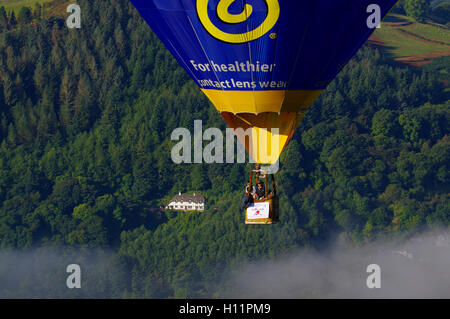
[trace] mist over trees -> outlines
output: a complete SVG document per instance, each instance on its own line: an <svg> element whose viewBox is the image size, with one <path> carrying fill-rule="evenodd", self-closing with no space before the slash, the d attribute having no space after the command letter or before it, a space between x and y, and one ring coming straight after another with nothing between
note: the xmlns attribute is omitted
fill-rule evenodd
<svg viewBox="0 0 450 319"><path fill-rule="evenodd" d="M5 250L60 246L113 251L107 257L112 266L97 284L109 283L104 297L202 297L213 294L226 284L222 271L243 261L277 258L301 247L319 249L337 236L344 243L363 243L387 236L407 236L426 230L450 225L450 181L449 92L433 68L437 65L449 67L448 60L442 59L422 69L392 63L379 51L368 46L362 48L311 108L282 157L282 166L277 178L280 192L280 223L271 227L246 227L239 206L250 165L213 164L177 165L171 162L171 131L180 126L193 131L194 120L202 119L204 128L217 127L224 130L226 123L127 1L78 1L83 11L83 28L69 30L61 17L42 18L39 10L21 10L17 17L0 7L0 247ZM205 213L167 213L153 209L166 204L179 191L202 193L208 199Z"/></svg>

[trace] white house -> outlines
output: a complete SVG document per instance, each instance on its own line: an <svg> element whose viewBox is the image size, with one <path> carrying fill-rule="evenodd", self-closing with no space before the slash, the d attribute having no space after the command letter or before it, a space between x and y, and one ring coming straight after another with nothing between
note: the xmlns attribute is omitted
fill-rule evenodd
<svg viewBox="0 0 450 319"><path fill-rule="evenodd" d="M205 207L205 198L201 195L195 194L191 195L187 194L183 194L182 195L180 191L179 194L172 198L168 205L167 204L166 209L176 210L191 211L204 211Z"/></svg>

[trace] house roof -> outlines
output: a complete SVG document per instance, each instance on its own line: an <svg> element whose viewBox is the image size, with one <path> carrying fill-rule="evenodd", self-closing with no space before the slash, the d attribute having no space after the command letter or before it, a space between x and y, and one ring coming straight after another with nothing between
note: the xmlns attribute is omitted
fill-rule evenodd
<svg viewBox="0 0 450 319"><path fill-rule="evenodd" d="M175 202L190 202L200 204L205 203L205 198L201 195L196 194L192 195L188 194L178 194L172 198L169 204Z"/></svg>

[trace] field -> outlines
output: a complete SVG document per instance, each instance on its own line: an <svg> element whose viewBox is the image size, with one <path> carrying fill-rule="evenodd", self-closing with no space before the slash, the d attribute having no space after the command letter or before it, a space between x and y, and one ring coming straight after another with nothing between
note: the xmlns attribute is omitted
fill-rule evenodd
<svg viewBox="0 0 450 319"><path fill-rule="evenodd" d="M8 12L13 10L17 13L20 8L24 6L32 7L33 8L36 3L41 3L41 4L48 1L49 0L2 0L0 6L4 6L5 8Z"/></svg>
<svg viewBox="0 0 450 319"><path fill-rule="evenodd" d="M44 17L48 18L52 16L64 16L66 13L66 9L69 4L75 1L61 0L1 0L0 6L4 6L8 12L13 10L17 14L22 7L27 6L33 9L36 3L40 3L43 7L43 13Z"/></svg>
<svg viewBox="0 0 450 319"><path fill-rule="evenodd" d="M370 41L374 44L380 46L395 60L417 66L423 65L431 62L433 58L446 56L450 56L450 30L445 26L430 22L428 23L419 23L410 18L396 14L391 14L384 21L381 28L376 30Z"/></svg>

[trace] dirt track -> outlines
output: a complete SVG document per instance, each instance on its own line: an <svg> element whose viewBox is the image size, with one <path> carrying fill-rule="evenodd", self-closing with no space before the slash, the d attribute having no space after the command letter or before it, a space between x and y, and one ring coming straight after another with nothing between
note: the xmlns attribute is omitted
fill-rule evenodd
<svg viewBox="0 0 450 319"><path fill-rule="evenodd" d="M450 50L448 51L434 52L430 54L426 55L417 55L395 59L395 61L397 61L414 66L422 66L428 64L432 62L433 58L443 57L446 56L450 56Z"/></svg>
<svg viewBox="0 0 450 319"><path fill-rule="evenodd" d="M442 57L450 55L450 46L442 43L417 37L412 34L401 29L398 30L405 36L411 39L425 43L429 43L443 47L449 49L449 50L445 51L440 51L429 53L431 54L416 55L405 57L400 58L396 58L395 61L418 67L431 63L434 58ZM384 46L385 44L381 39L373 35L369 38L369 43L378 46ZM389 23L390 26L403 27L410 26L403 23Z"/></svg>
<svg viewBox="0 0 450 319"><path fill-rule="evenodd" d="M444 43L438 41L427 39L422 38L408 32L404 30L400 29L399 28L400 33L401 31L403 35L409 38L426 43L432 44L448 48L449 49L450 49L450 45L448 45Z"/></svg>

